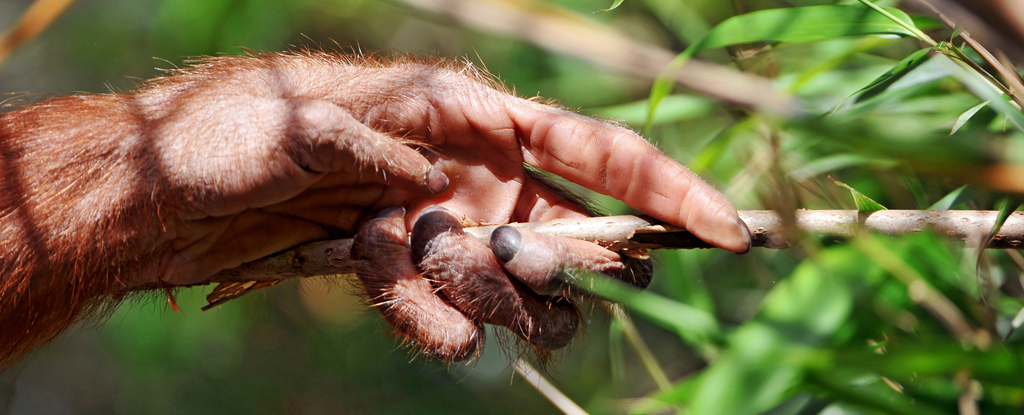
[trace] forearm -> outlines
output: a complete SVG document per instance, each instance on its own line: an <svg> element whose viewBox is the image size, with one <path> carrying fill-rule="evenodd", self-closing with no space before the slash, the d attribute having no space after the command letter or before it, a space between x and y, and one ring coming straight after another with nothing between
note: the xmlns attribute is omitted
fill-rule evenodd
<svg viewBox="0 0 1024 415"><path fill-rule="evenodd" d="M741 252L749 248L749 236L731 204L715 190L630 131L503 93L500 86L468 65L410 58L381 61L312 52L213 58L147 83L132 93L59 98L0 115L0 365L7 364L91 313L106 308L131 291L164 286L201 284L217 272L311 241L355 234L362 222L384 207L403 206L405 214L392 219L409 229L428 208L444 207L460 220L500 223L582 215L580 204L530 176L523 162L622 200L726 249ZM551 322L572 320L568 304L559 318L550 318L541 303L522 304L534 295L509 284L507 271L487 248L478 247L444 266L450 277L479 274L475 269L484 263L497 285L443 285L463 301L457 312L479 317L496 315L478 306L477 296L505 308L497 321L539 347L556 348L568 341L576 324L554 324L566 329L548 340L533 335ZM436 295L428 284L418 283L422 295ZM393 277L377 287L399 289ZM396 320L397 326L415 327L415 321ZM538 283L534 286L548 293L553 287ZM403 268L416 277L415 263ZM399 238L394 249L408 250ZM389 265L391 258L370 258Z"/></svg>
<svg viewBox="0 0 1024 415"><path fill-rule="evenodd" d="M164 232L173 225L166 195L141 131L139 117L132 116L130 101L124 96L100 95L62 98L0 115L0 366L10 363L33 347L49 339L85 316L108 307L140 285L143 274L155 272L160 260L153 253L165 238Z"/></svg>

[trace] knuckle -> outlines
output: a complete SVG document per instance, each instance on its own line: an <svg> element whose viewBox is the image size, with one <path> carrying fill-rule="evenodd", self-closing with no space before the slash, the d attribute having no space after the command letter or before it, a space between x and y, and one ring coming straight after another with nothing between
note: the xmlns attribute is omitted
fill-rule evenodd
<svg viewBox="0 0 1024 415"><path fill-rule="evenodd" d="M567 299L538 296L510 279L498 261L487 246L461 230L461 224L450 211L434 210L423 215L414 226L412 239L414 249L421 249L420 268L439 284L440 291L451 301L453 305L475 321L504 326L521 338L541 350L550 350L564 347L572 340L578 328L579 320L575 306Z"/></svg>
<svg viewBox="0 0 1024 415"><path fill-rule="evenodd" d="M434 293L434 288L428 280L423 278L413 264L410 251L404 247L405 232L404 219L404 209L387 209L362 226L356 238L354 253L361 262L357 267L357 275L370 301L378 310L384 319L406 341L411 343L425 354L442 360L455 362L465 360L476 355L483 338L479 330L479 324L452 307Z"/></svg>

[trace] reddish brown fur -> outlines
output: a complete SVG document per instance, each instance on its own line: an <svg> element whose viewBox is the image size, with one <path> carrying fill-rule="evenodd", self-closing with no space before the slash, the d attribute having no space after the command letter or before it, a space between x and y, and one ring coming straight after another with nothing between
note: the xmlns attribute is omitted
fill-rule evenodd
<svg viewBox="0 0 1024 415"><path fill-rule="evenodd" d="M382 67L400 65L456 68L456 63L407 57L388 59L343 56L316 52L211 58L193 62L192 66L145 83L139 90L123 94L81 95L57 98L0 114L0 323L0 368L5 367L82 319L109 309L131 291L159 286L151 276L159 272L159 260L151 257L182 214L192 211L206 198L201 190L171 189L159 167L147 130L169 112L204 103L189 101L200 91L219 88L266 89L267 85L244 85L261 79L240 75L250 71L263 72L283 69L310 69L311 75L325 77L338 68L357 66ZM471 71L463 73L494 86L486 77ZM140 287L139 281L151 281Z"/></svg>
<svg viewBox="0 0 1024 415"><path fill-rule="evenodd" d="M140 123L131 116L130 100L123 96L92 95L61 98L0 115L0 323L0 365L5 366L72 325L83 316L104 310L128 293L134 273L142 271L138 258L153 248L140 242L155 240L162 223L156 207L167 204L145 144L128 138L139 137Z"/></svg>
<svg viewBox="0 0 1024 415"><path fill-rule="evenodd" d="M163 165L158 131L174 135L176 147L203 155L203 150L220 142L203 111L238 95L257 97L314 97L342 105L354 118L379 131L416 135L425 132L405 131L402 123L377 114L391 105L403 105L410 100L396 99L406 91L418 91L455 71L463 75L460 86L472 85L503 89L501 85L469 66L453 62L405 57L390 59L345 56L314 52L208 58L141 85L139 90L123 94L83 95L58 98L0 114L0 368L5 367L82 319L100 314L134 291L168 286L161 281L168 247L185 227L186 218L204 217L225 184L196 172L197 181L175 180L175 172L163 169L205 166ZM501 321L525 338L549 348L567 343L578 322L571 305L541 301L521 292L515 296L531 302L532 314L549 316L535 322L516 314ZM351 236L356 225L380 206L373 195L362 200L345 202L353 213L332 224L331 236ZM350 73L366 67L391 69L365 79ZM479 292L484 302L495 300L493 293ZM323 226L314 218L297 218ZM347 94L363 97L359 100L345 99ZM541 326L551 322L554 333ZM363 169L369 166L357 163L353 169ZM287 82L301 78L301 84Z"/></svg>
<svg viewBox="0 0 1024 415"><path fill-rule="evenodd" d="M411 259L412 253L404 246L407 233L404 221L404 209L388 209L360 228L355 240L352 256L360 261L357 270L358 278L371 303L406 342L428 355L445 361L456 362L475 357L479 353L483 340L483 332L477 324L436 294L430 281L417 270Z"/></svg>
<svg viewBox="0 0 1024 415"><path fill-rule="evenodd" d="M541 349L553 350L567 346L578 329L580 320L576 308L568 299L536 296L528 291L522 284L513 280L503 271L502 266L494 256L490 255L490 249L474 237L462 231L459 218L449 211L441 210L422 215L413 230L411 241L414 251L421 256L420 266L426 274L434 278L439 290L460 310L474 320L506 327L522 339ZM474 258L478 260L467 261L462 258ZM435 235L434 231L448 229Z"/></svg>

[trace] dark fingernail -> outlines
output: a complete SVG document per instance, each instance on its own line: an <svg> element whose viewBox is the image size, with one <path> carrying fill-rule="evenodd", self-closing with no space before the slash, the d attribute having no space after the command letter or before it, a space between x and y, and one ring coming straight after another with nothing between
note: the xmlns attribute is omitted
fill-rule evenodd
<svg viewBox="0 0 1024 415"><path fill-rule="evenodd" d="M522 234L514 227L505 225L499 227L492 232L490 240L491 250L496 257L503 262L507 262L513 259L520 249L522 244Z"/></svg>
<svg viewBox="0 0 1024 415"><path fill-rule="evenodd" d="M378 213L374 216L374 219L385 218L391 218L404 217L406 212L404 207L400 206L395 206L383 210Z"/></svg>
<svg viewBox="0 0 1024 415"><path fill-rule="evenodd" d="M418 263L426 256L429 244L436 236L454 229L462 230L462 226L461 219L452 212L442 207L431 207L424 212L418 219L413 228L411 239L411 246L415 261Z"/></svg>
<svg viewBox="0 0 1024 415"><path fill-rule="evenodd" d="M426 178L428 189L434 194L442 193L447 189L450 183L448 177L439 168L431 167L427 174Z"/></svg>

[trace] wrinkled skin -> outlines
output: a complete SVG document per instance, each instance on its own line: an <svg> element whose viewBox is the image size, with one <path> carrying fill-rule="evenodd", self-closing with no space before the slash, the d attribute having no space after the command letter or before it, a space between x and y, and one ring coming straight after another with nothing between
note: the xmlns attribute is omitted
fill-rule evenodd
<svg viewBox="0 0 1024 415"><path fill-rule="evenodd" d="M168 115L157 136L176 138L161 148L171 178L181 188L208 182L202 193L213 195L197 205L173 237L161 278L175 284L194 283L216 272L300 243L328 237L332 227L350 232L365 214L390 206L406 206L409 229L424 209L439 204L474 221L498 224L584 216L581 208L527 178L523 162L622 200L641 211L688 228L699 237L728 250L746 252L750 242L731 204L703 181L628 130L499 92L473 73L415 62L374 69L335 62L312 62L277 55L279 62L255 61L257 69L246 68L230 78L189 91L189 102L202 102ZM210 136L192 134L197 119L223 120L208 128L218 143L211 146ZM433 154L424 155L380 132L427 144ZM140 96L158 112L167 106L165 93ZM428 183L431 170L442 173L449 181L448 189ZM248 94L238 92L262 84L286 86ZM255 239L262 242L253 248L239 242Z"/></svg>
<svg viewBox="0 0 1024 415"><path fill-rule="evenodd" d="M585 216L585 209L527 174L524 163L617 198L643 212L686 229L718 247L741 253L749 249L749 235L732 205L717 191L629 130L507 94L468 65L406 58L388 62L317 53L214 58L148 83L134 93L59 98L0 115L0 271L4 272L0 295L0 364L9 362L91 312L133 290L200 283L217 272L310 241L351 235L384 207L404 206L404 230L412 229L426 209L439 205L467 220L494 224ZM496 260L489 251L474 249L473 255L446 266L456 271Z"/></svg>

